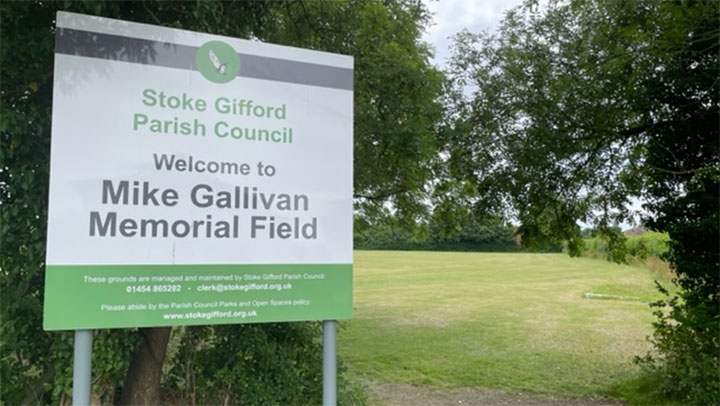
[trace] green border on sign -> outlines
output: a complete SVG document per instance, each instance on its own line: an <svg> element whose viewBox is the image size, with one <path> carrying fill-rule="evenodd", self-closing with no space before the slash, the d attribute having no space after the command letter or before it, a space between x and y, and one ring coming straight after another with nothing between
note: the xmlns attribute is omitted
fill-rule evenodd
<svg viewBox="0 0 720 406"><path fill-rule="evenodd" d="M46 285L44 325L45 330L57 330L219 324L314 320L348 319L352 316L352 264L286 264L262 265L49 265L46 269Z"/></svg>

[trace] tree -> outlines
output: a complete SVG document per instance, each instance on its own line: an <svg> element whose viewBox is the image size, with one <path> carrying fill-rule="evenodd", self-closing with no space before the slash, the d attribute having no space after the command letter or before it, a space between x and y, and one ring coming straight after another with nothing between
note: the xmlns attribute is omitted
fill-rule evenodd
<svg viewBox="0 0 720 406"><path fill-rule="evenodd" d="M428 17L421 2L301 1L252 2L215 0L203 2L120 2L5 2L0 5L1 22L0 121L1 160L0 165L0 194L2 253L0 260L2 339L0 400L7 403L60 403L70 392L72 334L43 332L41 327L44 275L44 252L46 219L55 11L63 10L243 38L252 38L355 56L355 186L359 210L370 213L390 199L408 218L423 208L414 201L429 174L424 160L433 153L432 131L440 111L437 101L442 76L428 63L430 53L419 37ZM316 323L213 327L175 330L189 334L183 343L184 354L202 353L203 362L221 366L226 361L201 343L218 342L217 347L242 355L247 362L238 364L248 369L244 372L201 365L200 370L226 374L208 382L233 382L232 377L251 377L264 374L265 379L291 379L295 386L286 392L249 391L241 397L242 386L219 388L208 384L201 389L249 403L277 403L310 402L316 378L310 363L317 361ZM120 400L127 403L156 403L160 398L159 377L170 328L96 331L94 347L94 392L104 402L115 402L118 388L123 390ZM246 360L270 359L294 368L291 372L264 369ZM237 340L229 340L226 336L251 337L256 345L249 350ZM178 365L193 365L194 354L176 358ZM175 374L171 385L188 385ZM354 395L341 392L341 399L360 399ZM263 394L274 398L249 397L248 393Z"/></svg>
<svg viewBox="0 0 720 406"><path fill-rule="evenodd" d="M293 3L266 30L268 41L290 45L302 45L312 48L352 55L355 59L354 188L359 225L384 216L385 203L390 201L395 215L407 226L413 226L418 214L424 213L426 208L421 199L426 195L425 185L433 177L430 162L437 152L435 133L443 112L441 99L444 76L428 62L432 52L420 39L422 31L429 21L429 15L421 2L410 0L386 2L370 2L354 0L346 2L323 2Z"/></svg>
<svg viewBox="0 0 720 406"><path fill-rule="evenodd" d="M508 202L514 215L523 223L520 229L525 244L567 241L572 255L580 253L582 241L578 220L591 224L608 238L611 252L621 252L624 238L610 229L613 224L632 217L628 207L630 197L641 197L651 215L642 220L655 231L668 232L672 241L668 258L678 276L676 283L683 289L679 297L663 302L672 308L669 317L658 311L654 342L663 362L654 364L665 377L666 389L693 402L718 403L720 394L717 376L720 348L719 223L720 157L718 128L719 60L718 2L711 1L656 1L650 0L585 2L571 0L551 3L544 11L533 1L507 15L497 36L462 33L457 37L452 72L458 86L473 84L477 90L469 97L459 97L455 111L456 127L471 130L448 132L447 154L450 165L467 168L462 181L473 181L479 190Z"/></svg>

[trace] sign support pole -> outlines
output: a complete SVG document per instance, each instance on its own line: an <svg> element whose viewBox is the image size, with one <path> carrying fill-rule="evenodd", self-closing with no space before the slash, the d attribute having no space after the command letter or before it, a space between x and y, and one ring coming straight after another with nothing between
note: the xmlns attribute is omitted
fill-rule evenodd
<svg viewBox="0 0 720 406"><path fill-rule="evenodd" d="M74 345L73 378L72 400L73 406L85 406L90 404L91 384L91 366L92 354L93 330L75 330Z"/></svg>
<svg viewBox="0 0 720 406"><path fill-rule="evenodd" d="M336 320L323 321L323 406L336 406L337 402L337 381L336 376L337 372L336 351Z"/></svg>

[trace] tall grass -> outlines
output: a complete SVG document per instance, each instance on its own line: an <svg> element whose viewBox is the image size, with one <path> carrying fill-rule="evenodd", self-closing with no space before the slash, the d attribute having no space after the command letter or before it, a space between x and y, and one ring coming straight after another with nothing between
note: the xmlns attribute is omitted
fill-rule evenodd
<svg viewBox="0 0 720 406"><path fill-rule="evenodd" d="M674 273L667 263L663 259L664 255L668 252L670 239L668 234L651 231L638 235L627 236L625 243L625 254L626 262L632 265L644 268L652 272L659 280L667 282L671 281L674 277ZM583 256L591 258L608 259L608 244L599 236L584 240L584 247Z"/></svg>

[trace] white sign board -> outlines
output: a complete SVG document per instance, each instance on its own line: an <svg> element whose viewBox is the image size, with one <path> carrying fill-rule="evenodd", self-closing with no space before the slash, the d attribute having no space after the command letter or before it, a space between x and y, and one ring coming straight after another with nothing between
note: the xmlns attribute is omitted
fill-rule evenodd
<svg viewBox="0 0 720 406"><path fill-rule="evenodd" d="M57 17L47 254L45 329L67 329L330 319L348 318L351 314L352 261L353 63L352 57L96 17L60 12Z"/></svg>

